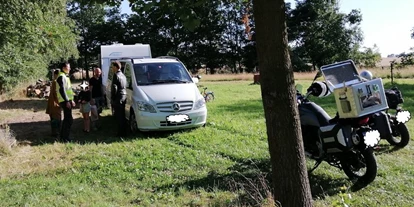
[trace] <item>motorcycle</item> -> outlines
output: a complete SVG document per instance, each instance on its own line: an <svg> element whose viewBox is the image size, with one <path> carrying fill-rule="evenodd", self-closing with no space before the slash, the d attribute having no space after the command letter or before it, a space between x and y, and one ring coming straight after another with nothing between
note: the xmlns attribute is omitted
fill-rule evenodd
<svg viewBox="0 0 414 207"><path fill-rule="evenodd" d="M394 86L390 89L384 91L386 96L389 109L385 111L378 112L372 115L369 125L374 129L379 130L382 139L386 139L390 144L402 148L409 144L410 139L410 135L406 124L411 118L411 114L407 111L402 109L401 105L404 101L401 92L398 88ZM391 114L390 109L396 112Z"/></svg>
<svg viewBox="0 0 414 207"><path fill-rule="evenodd" d="M371 128L367 124L370 119L370 115L356 118L339 118L338 114L332 119L323 108L308 99L310 95L318 97L328 96L330 93L326 82L314 81L320 76L319 72L304 96L298 89L297 92L297 101L299 112L305 151L306 156L316 161L315 166L308 172L311 173L324 161L333 166L343 170L346 175L352 180L356 179L360 183L367 185L375 179L377 174L377 164L375 156L373 152L373 147L379 143L380 135L378 131Z"/></svg>

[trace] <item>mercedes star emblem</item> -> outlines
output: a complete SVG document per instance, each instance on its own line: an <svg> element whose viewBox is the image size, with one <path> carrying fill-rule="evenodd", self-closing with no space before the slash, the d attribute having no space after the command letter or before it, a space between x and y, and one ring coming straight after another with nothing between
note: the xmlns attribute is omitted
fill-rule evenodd
<svg viewBox="0 0 414 207"><path fill-rule="evenodd" d="M173 110L176 111L180 110L180 105L178 103L174 103L172 106Z"/></svg>

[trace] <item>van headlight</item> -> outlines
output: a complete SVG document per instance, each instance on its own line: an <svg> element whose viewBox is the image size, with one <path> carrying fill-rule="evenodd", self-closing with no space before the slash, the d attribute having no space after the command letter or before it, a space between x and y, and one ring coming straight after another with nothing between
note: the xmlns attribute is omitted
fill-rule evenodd
<svg viewBox="0 0 414 207"><path fill-rule="evenodd" d="M194 110L200 109L201 108L205 106L205 100L202 96L201 98L199 98L196 102L194 106Z"/></svg>
<svg viewBox="0 0 414 207"><path fill-rule="evenodd" d="M137 103L137 107L139 111L144 111L154 113L156 113L156 111L153 105L147 103L142 101L138 101Z"/></svg>

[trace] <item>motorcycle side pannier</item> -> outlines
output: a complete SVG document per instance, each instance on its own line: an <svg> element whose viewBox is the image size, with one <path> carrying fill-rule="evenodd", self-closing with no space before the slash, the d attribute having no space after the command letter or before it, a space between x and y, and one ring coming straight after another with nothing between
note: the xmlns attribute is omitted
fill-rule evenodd
<svg viewBox="0 0 414 207"><path fill-rule="evenodd" d="M325 127L320 127L320 131L319 132L322 143L323 141L324 150L328 153L335 153L345 151L351 148L353 144L352 143L352 130L351 126L347 125L348 126L343 126L339 124L332 124L334 125L323 126Z"/></svg>
<svg viewBox="0 0 414 207"><path fill-rule="evenodd" d="M373 115L374 124L371 129L378 130L382 139L387 139L392 138L392 131L389 119L387 114L384 111L378 112Z"/></svg>
<svg viewBox="0 0 414 207"><path fill-rule="evenodd" d="M400 104L404 102L402 95L399 89L395 87L393 87L393 88L385 90L385 93L388 105L390 109L397 109L398 104Z"/></svg>

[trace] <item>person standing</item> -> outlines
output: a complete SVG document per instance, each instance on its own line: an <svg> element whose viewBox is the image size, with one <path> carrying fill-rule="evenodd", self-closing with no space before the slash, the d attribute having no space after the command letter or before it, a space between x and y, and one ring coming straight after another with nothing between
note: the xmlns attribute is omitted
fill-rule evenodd
<svg viewBox="0 0 414 207"><path fill-rule="evenodd" d="M84 130L82 130L86 133L89 133L90 131L90 118L91 106L90 104L91 98L88 84L86 84L86 81L82 81L82 84L78 86L80 86L81 87L81 91L78 96L79 98L78 103L79 101L80 107L80 112L82 113L84 124Z"/></svg>
<svg viewBox="0 0 414 207"><path fill-rule="evenodd" d="M94 70L94 74L92 78L90 78L89 82L91 101L91 103L95 103L92 105L97 108L98 115L97 117L93 117L92 122L92 126L94 130L97 130L99 126L98 119L99 121L99 114L102 112L104 104L105 99L104 96L104 88L102 84L102 77L101 75L102 73L100 68L95 68Z"/></svg>
<svg viewBox="0 0 414 207"><path fill-rule="evenodd" d="M56 91L58 99L60 106L63 110L64 117L63 120L60 135L61 140L65 142L73 141L69 138L71 128L73 121L72 111L72 107L75 107L74 96L70 79L66 76L69 74L71 68L70 67L70 63L66 62L61 65L61 71L56 81L57 83Z"/></svg>
<svg viewBox="0 0 414 207"><path fill-rule="evenodd" d="M127 83L125 75L122 73L121 68L121 63L118 61L112 62L111 69L114 72L111 89L111 102L113 108L114 106L114 112L117 120L118 126L118 131L117 136L120 137L125 137L126 135L126 123L125 114L126 94L127 96L126 89Z"/></svg>
<svg viewBox="0 0 414 207"><path fill-rule="evenodd" d="M91 98L94 99L97 109L98 107L98 112L100 113L102 109L104 101L104 97L102 81L102 77L101 75L102 73L100 68L95 68L94 71L94 75L89 81L89 85L91 94Z"/></svg>
<svg viewBox="0 0 414 207"><path fill-rule="evenodd" d="M56 86L56 80L59 74L59 69L53 71L53 75L51 84L50 93L48 99L47 107L46 110L46 114L49 114L51 127L52 136L58 136L59 134L60 127L61 123L61 107L60 107L57 95Z"/></svg>

